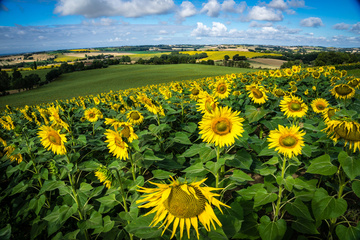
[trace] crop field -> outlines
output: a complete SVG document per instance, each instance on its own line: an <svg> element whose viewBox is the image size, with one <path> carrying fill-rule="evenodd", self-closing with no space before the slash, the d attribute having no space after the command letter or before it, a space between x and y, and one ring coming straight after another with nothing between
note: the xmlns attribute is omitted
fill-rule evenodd
<svg viewBox="0 0 360 240"><path fill-rule="evenodd" d="M266 240L289 239L312 239L359 240L360 223L360 79L349 71L331 66L308 68L297 66L287 69L263 71L238 72L205 77L201 74L220 72L222 68L205 66L195 74L194 65L137 66L133 65L69 74L45 87L39 96L45 102L21 107L7 107L0 112L0 188L1 236L7 236L11 239L75 239L86 240L105 239L109 240L122 239L138 240L143 239L259 239ZM67 97L61 92L69 93L70 98L45 103L49 98ZM87 89L79 96L75 96L80 88ZM58 91L46 92L47 87Z"/></svg>
<svg viewBox="0 0 360 240"><path fill-rule="evenodd" d="M180 53L187 53L191 55L198 54L203 52L207 53L208 57L200 60L223 60L225 55L228 55L231 60L233 56L237 54L239 54L239 56L244 56L247 58L251 58L255 57L272 55L273 56L281 56L281 54L269 53L248 52L243 51L186 51Z"/></svg>
<svg viewBox="0 0 360 240"><path fill-rule="evenodd" d="M58 56L53 60L57 62L62 62L75 61L84 59L85 58L75 56L71 56L63 54L55 54Z"/></svg>
<svg viewBox="0 0 360 240"><path fill-rule="evenodd" d="M216 76L220 74L235 73L242 73L255 70L249 69L232 68L224 67L187 64L181 64L177 65L158 65L154 66L148 65L122 65L110 66L104 69L99 69L70 73L61 75L56 81L33 90L5 96L0 98L0 109L8 105L17 107L26 105L30 106L36 104L53 101L57 99L68 99L76 96L94 95L112 90L116 90L139 87L148 85L200 78L211 76ZM51 69L43 69L45 70L26 71L22 72L23 76L33 73L39 74L42 80L44 80L47 72Z"/></svg>

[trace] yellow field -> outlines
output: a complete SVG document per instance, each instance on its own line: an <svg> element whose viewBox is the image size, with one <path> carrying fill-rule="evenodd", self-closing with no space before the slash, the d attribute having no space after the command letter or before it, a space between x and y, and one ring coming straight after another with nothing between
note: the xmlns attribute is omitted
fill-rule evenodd
<svg viewBox="0 0 360 240"><path fill-rule="evenodd" d="M208 57L200 60L220 60L224 59L224 56L227 55L232 59L233 56L237 54L239 54L239 56L244 56L247 58L251 58L261 56L271 55L274 56L281 56L281 54L267 53L248 52L242 51L201 51L203 52L197 51L186 51L180 53L187 53L191 55L199 54L204 52L207 53Z"/></svg>
<svg viewBox="0 0 360 240"><path fill-rule="evenodd" d="M96 52L100 50L86 49L73 49L69 51L76 52Z"/></svg>
<svg viewBox="0 0 360 240"><path fill-rule="evenodd" d="M54 61L59 62L64 62L73 61L85 59L83 58L75 57L71 56L67 56L62 54L57 54L57 56Z"/></svg>

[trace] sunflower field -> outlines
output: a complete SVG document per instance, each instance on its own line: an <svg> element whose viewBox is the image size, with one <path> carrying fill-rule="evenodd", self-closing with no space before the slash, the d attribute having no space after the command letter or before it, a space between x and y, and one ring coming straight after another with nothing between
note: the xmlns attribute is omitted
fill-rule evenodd
<svg viewBox="0 0 360 240"><path fill-rule="evenodd" d="M257 239L269 240L290 239L338 239L345 240L360 239L360 80L333 66L310 68L295 66L289 69L262 71L205 78L110 92L21 108L6 107L0 114L0 205L0 239L184 239Z"/></svg>

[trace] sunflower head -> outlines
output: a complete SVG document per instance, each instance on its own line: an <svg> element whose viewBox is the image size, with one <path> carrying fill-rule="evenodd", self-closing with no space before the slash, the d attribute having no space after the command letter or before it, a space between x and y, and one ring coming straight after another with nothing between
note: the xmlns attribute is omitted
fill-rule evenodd
<svg viewBox="0 0 360 240"><path fill-rule="evenodd" d="M288 96L290 97L285 97L283 98L285 99L281 100L280 105L281 111L284 112L287 117L302 117L307 114L306 113L308 109L307 105L298 97L292 96Z"/></svg>
<svg viewBox="0 0 360 240"><path fill-rule="evenodd" d="M337 84L339 85L335 85L331 91L332 95L336 97L334 98L341 99L351 99L355 94L355 89L349 85L347 84Z"/></svg>
<svg viewBox="0 0 360 240"><path fill-rule="evenodd" d="M240 112L234 111L227 107L220 107L215 109L212 113L205 114L202 119L199 123L200 134L202 134L201 138L206 142L213 143L217 146L223 147L224 146L228 146L234 144L236 138L241 137L244 131L242 125L243 119L238 116Z"/></svg>
<svg viewBox="0 0 360 240"><path fill-rule="evenodd" d="M322 115L324 122L327 122L333 119L331 119L334 115L335 117L335 113L339 110L338 109L331 107L329 107L325 109L322 113Z"/></svg>
<svg viewBox="0 0 360 240"><path fill-rule="evenodd" d="M318 98L316 99L311 102L311 106L314 112L319 113L320 113L324 112L329 104L326 99L320 98Z"/></svg>
<svg viewBox="0 0 360 240"><path fill-rule="evenodd" d="M97 169L94 174L98 179L101 183L102 182L109 190L111 186L113 181L113 176L110 170L108 170L105 166L101 165L97 168Z"/></svg>
<svg viewBox="0 0 360 240"><path fill-rule="evenodd" d="M153 220L150 224L150 226L154 226L163 221L161 226L165 226L162 235L172 222L173 224L173 229L171 238L175 235L178 225L180 228L180 239L182 239L184 227L186 227L188 238L190 238L190 229L192 225L197 233L197 237L199 240L198 224L198 220L202 223L207 231L211 231L211 226L215 227L214 221L221 227L221 223L216 216L211 205L215 206L222 212L220 206L230 207L214 198L219 194L212 193L211 191L220 190L219 188L213 188L200 186L207 180L205 179L198 182L186 183L188 182L182 183L177 180L171 179L170 184L162 184L150 182L158 188L149 188L141 187L138 191L147 194L135 203L146 203L138 207L141 208L154 208L145 215L152 213L156 213Z"/></svg>
<svg viewBox="0 0 360 240"><path fill-rule="evenodd" d="M325 130L332 139L336 142L340 139L346 140L345 141L345 147L348 143L349 145L349 149L352 149L354 153L355 152L356 152L358 148L360 151L360 125L358 122L349 120L330 120L326 122L327 128L326 126Z"/></svg>
<svg viewBox="0 0 360 240"><path fill-rule="evenodd" d="M248 92L249 97L250 97L253 102L259 104L263 104L267 101L268 97L267 96L264 88L260 86L255 86L257 87L252 87Z"/></svg>
<svg viewBox="0 0 360 240"><path fill-rule="evenodd" d="M41 139L41 142L44 147L48 150L50 150L59 155L65 155L66 153L66 149L64 143L68 142L67 141L65 135L66 134L60 134L60 130L55 130L51 127L45 126L41 126L39 129L38 135Z"/></svg>
<svg viewBox="0 0 360 240"><path fill-rule="evenodd" d="M268 141L270 142L269 147L271 148L275 148L275 150L279 152L278 153L282 154L286 157L291 158L292 156L296 156L300 154L301 154L302 147L304 146L303 136L306 134L302 132L298 126L284 127L280 125L279 124L278 129L274 130L271 130L269 136Z"/></svg>
<svg viewBox="0 0 360 240"><path fill-rule="evenodd" d="M135 125L138 125L143 122L144 118L142 114L138 111L137 110L134 110L130 111L127 115L127 117L128 121Z"/></svg>
<svg viewBox="0 0 360 240"><path fill-rule="evenodd" d="M23 160L23 158L21 154L19 153L15 153L14 154L15 148L16 150L15 145L9 145L4 148L4 151L6 155L10 160L11 162L14 161L16 161L19 165Z"/></svg>
<svg viewBox="0 0 360 240"><path fill-rule="evenodd" d="M107 129L105 133L107 139L105 142L109 143L108 144L107 146L109 150L109 152L113 154L113 155L121 160L124 159L128 159L128 146L125 141L124 142L121 135L119 132L108 129Z"/></svg>
<svg viewBox="0 0 360 240"><path fill-rule="evenodd" d="M225 80L218 80L214 85L213 93L215 97L220 98L218 99L223 99L229 96L231 87L229 83Z"/></svg>

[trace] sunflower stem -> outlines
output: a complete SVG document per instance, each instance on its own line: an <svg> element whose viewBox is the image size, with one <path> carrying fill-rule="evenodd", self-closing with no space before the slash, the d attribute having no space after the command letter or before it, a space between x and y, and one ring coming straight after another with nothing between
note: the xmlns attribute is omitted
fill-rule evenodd
<svg viewBox="0 0 360 240"><path fill-rule="evenodd" d="M225 172L225 167L223 164L220 169L217 172L215 176L216 180L216 188L218 188L219 184L219 180L220 174L220 172L222 176ZM220 156L220 150L221 150L219 145L218 144L216 152L217 156L216 154L217 158L217 163L219 162Z"/></svg>
<svg viewBox="0 0 360 240"><path fill-rule="evenodd" d="M136 166L135 163L133 163L132 153L130 151L129 156L130 156L129 159L130 157L131 169L132 175L134 182L136 179L136 175L135 170ZM135 164L135 169L134 167Z"/></svg>
<svg viewBox="0 0 360 240"><path fill-rule="evenodd" d="M278 219L279 215L280 207L281 203L282 193L284 189L283 190L283 185L282 182L279 186L279 189L277 202L275 210L274 219L275 222ZM284 156L281 174L281 178L283 179L285 175L286 167L287 158L285 157Z"/></svg>

